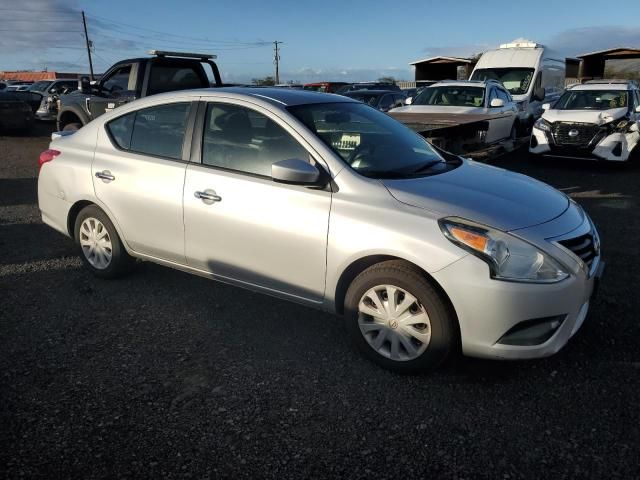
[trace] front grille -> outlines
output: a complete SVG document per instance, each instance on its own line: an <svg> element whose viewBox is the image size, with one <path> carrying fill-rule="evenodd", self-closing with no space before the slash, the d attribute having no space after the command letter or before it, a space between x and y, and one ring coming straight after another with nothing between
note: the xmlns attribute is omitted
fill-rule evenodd
<svg viewBox="0 0 640 480"><path fill-rule="evenodd" d="M552 126L552 131L555 142L558 145L580 145L587 146L597 134L600 128L596 125L587 123L561 122L555 122ZM574 135L569 135L571 131Z"/></svg>
<svg viewBox="0 0 640 480"><path fill-rule="evenodd" d="M570 239L558 241L559 243L573 252L577 256L582 259L585 264L590 268L594 260L599 254L593 234L590 231L589 233Z"/></svg>

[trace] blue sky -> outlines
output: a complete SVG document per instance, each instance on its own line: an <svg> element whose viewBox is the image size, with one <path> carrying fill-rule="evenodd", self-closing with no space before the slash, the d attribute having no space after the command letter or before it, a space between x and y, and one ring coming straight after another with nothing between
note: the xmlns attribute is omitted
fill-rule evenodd
<svg viewBox="0 0 640 480"><path fill-rule="evenodd" d="M356 0L348 1L327 0L311 2L282 0L192 1L157 0L153 1L121 0L95 1L71 0L0 0L0 69L55 69L63 71L88 71L78 12L85 9L88 19L89 36L94 42L96 71L101 72L116 60L144 54L150 48L217 53L218 63L226 81L245 81L273 73L273 40L283 41L281 53L281 80L365 80L387 75L405 79L413 78L408 62L438 54L466 55L482 51L518 37L525 37L549 45L570 55L616 46L640 46L640 0L618 1L608 12L601 0L516 2L512 1L404 1L400 3Z"/></svg>

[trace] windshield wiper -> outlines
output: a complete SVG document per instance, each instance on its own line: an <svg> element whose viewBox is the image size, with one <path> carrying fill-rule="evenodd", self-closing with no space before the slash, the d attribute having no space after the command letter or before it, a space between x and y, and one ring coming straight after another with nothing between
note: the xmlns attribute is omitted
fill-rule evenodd
<svg viewBox="0 0 640 480"><path fill-rule="evenodd" d="M410 172L409 173L409 174L413 174L420 173L424 171L429 169L435 165L444 163L446 163L441 160L434 160L421 165L420 167Z"/></svg>

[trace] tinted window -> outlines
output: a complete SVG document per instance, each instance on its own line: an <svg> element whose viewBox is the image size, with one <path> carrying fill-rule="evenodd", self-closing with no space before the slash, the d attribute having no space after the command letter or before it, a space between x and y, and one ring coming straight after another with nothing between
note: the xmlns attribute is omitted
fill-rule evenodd
<svg viewBox="0 0 640 480"><path fill-rule="evenodd" d="M102 89L108 92L124 91L128 90L129 80L130 75L131 71L131 65L127 65L119 68L102 83Z"/></svg>
<svg viewBox="0 0 640 480"><path fill-rule="evenodd" d="M190 103L177 103L148 108L137 111L133 128L130 149L134 152L177 159L181 159L185 131L190 107Z"/></svg>
<svg viewBox="0 0 640 480"><path fill-rule="evenodd" d="M207 87L208 83L203 76L204 74L198 66L180 66L162 65L154 64L151 69L149 80L149 94L155 94L169 91Z"/></svg>
<svg viewBox="0 0 640 480"><path fill-rule="evenodd" d="M264 176L271 176L271 165L278 161L295 158L308 160L308 152L280 126L262 114L246 108L233 105L212 103L208 105L205 121L202 160L203 164L236 171Z"/></svg>
<svg viewBox="0 0 640 480"><path fill-rule="evenodd" d="M107 129L110 134L112 139L119 148L127 150L130 149L131 137L133 130L133 125L135 118L135 112L133 112L117 118L107 124Z"/></svg>

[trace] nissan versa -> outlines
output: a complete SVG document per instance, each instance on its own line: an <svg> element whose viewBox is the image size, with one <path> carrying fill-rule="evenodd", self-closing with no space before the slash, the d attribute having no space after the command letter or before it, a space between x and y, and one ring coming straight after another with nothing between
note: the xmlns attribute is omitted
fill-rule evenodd
<svg viewBox="0 0 640 480"><path fill-rule="evenodd" d="M356 346L379 365L398 370L431 369L460 344L465 355L488 358L523 359L547 356L559 351L583 324L601 267L599 234L584 210L565 195L531 178L436 151L423 138L385 114L347 97L286 89L221 88L175 92L148 97L117 108L75 132L55 133L49 149L41 154L38 187L39 206L45 223L75 240L84 263L98 277L113 278L128 272L137 257L341 314Z"/></svg>

